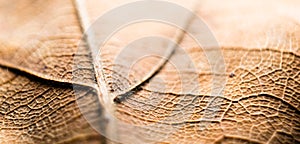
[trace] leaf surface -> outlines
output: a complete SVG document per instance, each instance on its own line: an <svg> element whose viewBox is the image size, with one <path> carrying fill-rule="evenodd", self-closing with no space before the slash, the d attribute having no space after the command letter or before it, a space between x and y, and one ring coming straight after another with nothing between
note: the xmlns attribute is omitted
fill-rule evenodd
<svg viewBox="0 0 300 144"><path fill-rule="evenodd" d="M194 8L194 2L175 1L178 5L182 5L193 11L206 22L218 41L218 45L208 43L199 45L191 35L185 34L177 28L163 23L147 22L131 24L114 33L102 46L93 45L92 41L102 37L101 31L89 32L83 40L81 35L106 11L126 1L91 1L1 1L0 10L1 33L0 38L0 62L2 66L0 74L0 143L38 143L42 142L53 143L75 142L79 140L83 142L100 142L105 140L92 128L104 130L104 134L113 141L127 143L151 143L155 142L176 143L299 143L300 113L299 97L300 93L299 84L300 79L299 32L299 1L247 1L239 2L228 0L223 5L217 5L217 0L203 0ZM146 39L140 39L149 36L160 36L179 44L179 48L169 47L170 41L151 43ZM187 26L186 31L196 32L202 27L193 21L188 21L188 17L183 21ZM113 103L113 97L124 93L128 96L119 103ZM100 51L99 59L95 59L94 51ZM76 105L81 98L85 105ZM102 63L98 68L94 63ZM204 33L192 33L200 36Z"/></svg>

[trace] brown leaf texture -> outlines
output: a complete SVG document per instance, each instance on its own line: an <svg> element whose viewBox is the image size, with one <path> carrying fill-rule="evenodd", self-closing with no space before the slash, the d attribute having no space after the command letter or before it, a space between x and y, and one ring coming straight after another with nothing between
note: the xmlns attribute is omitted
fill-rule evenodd
<svg viewBox="0 0 300 144"><path fill-rule="evenodd" d="M91 142L102 143L104 140L90 125L83 116L76 102L81 96L92 107L89 111L89 113L96 115L94 121L99 122L101 117L97 95L90 89L76 91L76 96L71 83L79 83L88 86L93 86L94 82L92 77L93 69L88 51L81 51L81 69L75 69L73 72L73 58L78 48L77 44L81 37L82 33L73 3L69 1L1 1L1 42L0 63L4 66L12 68L18 71L8 69L1 67L1 88L0 92L1 104L1 112L0 143L77 143Z"/></svg>
<svg viewBox="0 0 300 144"><path fill-rule="evenodd" d="M111 143L115 142L126 143L300 143L300 86L300 47L300 20L299 13L300 5L297 0L259 1L243 1L227 0L218 5L218 0L206 0L185 2L180 0L172 1L193 11L206 22L218 41L221 49L216 45L210 45L207 49L195 42L194 38L173 26L156 22L144 22L131 24L114 33L101 48L92 46L91 39L101 38L102 31L94 31L93 36L87 35L82 39L84 32L105 12L121 4L131 2L122 0L74 1L45 0L35 1L1 0L0 8L0 143ZM188 31L196 31L201 27L187 16L181 21ZM179 47L170 46L170 41L156 41L153 45L146 37L162 37L178 43ZM222 54L224 64L210 62L207 56L219 57L218 50ZM112 98L124 93L128 95L119 103L114 103ZM100 59L96 59L92 49L101 50ZM219 72L212 71L213 68L225 69ZM144 53L150 56L141 59ZM96 63L102 63L101 67L97 67ZM99 135L99 129L105 131Z"/></svg>
<svg viewBox="0 0 300 144"><path fill-rule="evenodd" d="M0 94L1 96L1 105L0 109L1 121L1 130L0 135L1 143L65 143L67 142L72 143L76 142L80 143L85 142L101 142L101 138L97 132L91 128L82 115L76 103L75 95L73 90L72 85L62 84L46 81L18 71L1 68L1 82L0 80L1 88ZM79 94L81 98L89 104L95 108L90 110L90 112L96 114L100 117L97 100L94 92L91 88L88 92L85 89L76 91L76 94ZM95 121L100 120L96 115L95 117Z"/></svg>

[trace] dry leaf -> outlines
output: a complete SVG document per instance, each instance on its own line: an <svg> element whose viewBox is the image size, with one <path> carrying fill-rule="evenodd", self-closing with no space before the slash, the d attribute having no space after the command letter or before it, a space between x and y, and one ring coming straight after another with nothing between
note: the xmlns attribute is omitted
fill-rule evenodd
<svg viewBox="0 0 300 144"><path fill-rule="evenodd" d="M94 49L100 49L91 43L91 39L101 38L102 31L94 31L93 36L88 34L85 39L81 39L84 32L105 12L127 1L115 0L108 2L103 0L93 1L41 1L6 1L2 0L0 4L0 66L0 143L65 143L86 142L90 143L105 142L142 143L300 143L300 133L299 72L300 66L299 45L300 29L299 4L296 0L282 1L240 1L228 0L222 4L215 0L206 0L186 2L179 0L175 2L193 11L206 22L221 46L221 50L215 45L200 45L189 35L173 26L155 22L147 22L132 24L119 30L101 47L100 59L95 59ZM194 21L189 21L189 15L181 21L188 31L197 32L201 27ZM160 36L179 44L179 48L169 47L171 41L156 41L155 45L148 43L158 39L139 39L148 36ZM217 60L212 64L208 56L218 59L219 53L223 54L224 66ZM118 103L113 102L114 97L125 92L127 96ZM99 128L108 139L99 135ZM150 56L139 60L144 55ZM100 67L96 67L98 63L102 63Z"/></svg>

